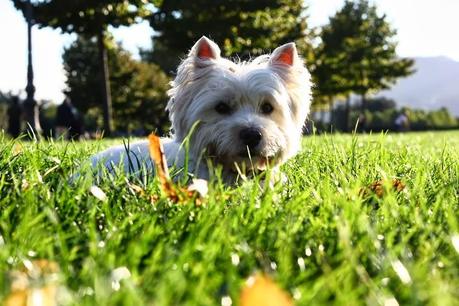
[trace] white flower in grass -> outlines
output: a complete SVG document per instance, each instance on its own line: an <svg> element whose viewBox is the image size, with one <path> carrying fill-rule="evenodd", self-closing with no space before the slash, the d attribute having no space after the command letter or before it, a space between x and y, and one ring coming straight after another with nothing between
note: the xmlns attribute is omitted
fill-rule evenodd
<svg viewBox="0 0 459 306"><path fill-rule="evenodd" d="M43 184L43 179L41 175L38 171L36 171L37 177L38 182L41 184Z"/></svg>
<svg viewBox="0 0 459 306"><path fill-rule="evenodd" d="M249 276L251 277L248 277L246 281L246 285L249 287L252 287L255 283L255 277L253 276Z"/></svg>
<svg viewBox="0 0 459 306"><path fill-rule="evenodd" d="M402 283L407 284L411 284L412 280L410 275L408 271L404 265L398 260L391 262L392 267L402 282Z"/></svg>
<svg viewBox="0 0 459 306"><path fill-rule="evenodd" d="M130 272L127 268L123 266L124 267L119 267L113 270L111 274L111 284L112 288L114 291L118 291L120 288L120 281L131 277L131 273Z"/></svg>
<svg viewBox="0 0 459 306"><path fill-rule="evenodd" d="M231 256L231 261L234 266L238 266L240 262L240 258L239 257L236 253L232 253Z"/></svg>
<svg viewBox="0 0 459 306"><path fill-rule="evenodd" d="M202 197L206 197L208 193L208 183L206 180L200 179L193 179L192 184L188 186L188 190L191 191L195 191Z"/></svg>
<svg viewBox="0 0 459 306"><path fill-rule="evenodd" d="M293 296L294 300L298 300L300 299L302 295L299 289L297 288L296 287L293 291Z"/></svg>
<svg viewBox="0 0 459 306"><path fill-rule="evenodd" d="M392 297L385 299L384 304L384 306L399 306L399 304L397 300L393 297Z"/></svg>
<svg viewBox="0 0 459 306"><path fill-rule="evenodd" d="M231 297L227 296L225 296L221 298L221 306L230 306L232 305L232 301Z"/></svg>
<svg viewBox="0 0 459 306"><path fill-rule="evenodd" d="M90 191L92 195L98 199L103 202L107 201L107 197L104 191L97 186L94 185L90 187L89 191Z"/></svg>
<svg viewBox="0 0 459 306"><path fill-rule="evenodd" d="M59 158L55 157L50 157L50 160L54 162L56 164L61 164L61 160Z"/></svg>
<svg viewBox="0 0 459 306"><path fill-rule="evenodd" d="M91 287L83 287L85 288L80 288L78 291L78 295L83 296L93 296L95 292L94 291Z"/></svg>
<svg viewBox="0 0 459 306"><path fill-rule="evenodd" d="M459 234L454 234L451 238L452 244L457 253L459 253Z"/></svg>
<svg viewBox="0 0 459 306"><path fill-rule="evenodd" d="M30 185L26 179L24 179L26 178L22 179L21 187L23 191L24 190L28 189Z"/></svg>
<svg viewBox="0 0 459 306"><path fill-rule="evenodd" d="M301 271L304 271L305 269L305 262L303 257L299 257L297 260L298 265Z"/></svg>

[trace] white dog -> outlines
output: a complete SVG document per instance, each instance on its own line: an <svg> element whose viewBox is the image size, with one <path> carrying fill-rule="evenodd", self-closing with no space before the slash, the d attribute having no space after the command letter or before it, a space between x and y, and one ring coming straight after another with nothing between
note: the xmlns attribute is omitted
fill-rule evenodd
<svg viewBox="0 0 459 306"><path fill-rule="evenodd" d="M170 99L167 106L173 128L171 137L162 140L169 166L174 165L178 168L188 167L187 171L200 178L209 179L212 173L213 166L221 166L222 179L229 184L235 183L239 169L263 170L269 167L275 169L299 150L304 122L309 112L311 88L310 75L299 57L294 43L289 43L276 48L272 54L260 56L248 62L236 63L221 57L219 47L206 37L202 37L196 43L178 68L175 80L170 83L172 87L168 92ZM132 144L112 147L92 157L92 163L94 167L102 162L110 171L114 171L114 166L122 164L125 172L138 173L142 170L152 171L154 167L149 156L148 141L141 141ZM182 145L189 134L188 146Z"/></svg>

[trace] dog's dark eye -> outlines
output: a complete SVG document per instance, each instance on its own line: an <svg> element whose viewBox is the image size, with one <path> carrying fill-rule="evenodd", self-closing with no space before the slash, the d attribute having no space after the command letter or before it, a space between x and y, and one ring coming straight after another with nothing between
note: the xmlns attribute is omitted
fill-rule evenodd
<svg viewBox="0 0 459 306"><path fill-rule="evenodd" d="M261 106L261 112L264 114L268 115L272 113L273 111L274 110L272 105L270 104L272 103L267 102L263 102L263 104Z"/></svg>
<svg viewBox="0 0 459 306"><path fill-rule="evenodd" d="M219 102L215 107L216 112L218 112L220 114L225 115L230 114L232 110L230 106L227 103L223 102Z"/></svg>

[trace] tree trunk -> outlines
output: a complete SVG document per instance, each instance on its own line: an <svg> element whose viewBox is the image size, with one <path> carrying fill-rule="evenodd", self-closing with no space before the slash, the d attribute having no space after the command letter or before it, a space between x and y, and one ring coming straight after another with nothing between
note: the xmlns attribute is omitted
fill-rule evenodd
<svg viewBox="0 0 459 306"><path fill-rule="evenodd" d="M112 133L112 129L113 125L112 120L112 110L111 95L109 77L108 60L107 56L107 52L104 40L105 35L103 26L98 34L99 63L100 63L101 74L101 78L100 82L101 88L100 88L102 95L103 103L104 125L104 134L109 137Z"/></svg>
<svg viewBox="0 0 459 306"><path fill-rule="evenodd" d="M329 118L330 132L332 132L334 118L333 111L333 97L329 97L328 99L329 105Z"/></svg>
<svg viewBox="0 0 459 306"><path fill-rule="evenodd" d="M364 92L362 95L361 93L361 113L364 113L366 109L366 96Z"/></svg>
<svg viewBox="0 0 459 306"><path fill-rule="evenodd" d="M363 93L361 95L361 108L359 117L358 130L360 132L365 132L366 130L367 123L367 119L365 115L365 112L367 107L366 103L367 103L366 99L366 95L367 94Z"/></svg>
<svg viewBox="0 0 459 306"><path fill-rule="evenodd" d="M26 129L31 132L36 136L40 134L42 130L40 125L39 118L39 108L37 103L34 98L35 88L33 84L33 78L34 78L32 62L32 41L31 37L32 27L32 7L29 1L27 4L26 15L28 30L27 34L28 44L28 55L27 78L27 84L26 89L27 97L23 104L24 116L27 125Z"/></svg>
<svg viewBox="0 0 459 306"><path fill-rule="evenodd" d="M31 99L28 97L24 102L23 106L24 112L24 119L27 125L26 127L27 131L31 131L36 136L40 135L42 131L41 126L39 120L39 107L35 100Z"/></svg>
<svg viewBox="0 0 459 306"><path fill-rule="evenodd" d="M323 124L325 123L325 108L321 108L320 111L320 119L319 119L322 125Z"/></svg>
<svg viewBox="0 0 459 306"><path fill-rule="evenodd" d="M345 132L349 132L349 128L350 110L350 95L347 95L345 105L345 122L344 124L345 128Z"/></svg>

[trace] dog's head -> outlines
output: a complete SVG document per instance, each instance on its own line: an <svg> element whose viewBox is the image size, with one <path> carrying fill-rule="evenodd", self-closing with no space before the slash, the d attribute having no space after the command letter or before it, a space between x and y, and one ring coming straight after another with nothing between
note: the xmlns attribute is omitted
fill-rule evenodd
<svg viewBox="0 0 459 306"><path fill-rule="evenodd" d="M299 57L294 42L280 46L269 55L260 56L248 62L236 63L221 57L219 47L206 37L202 37L196 43L178 68L176 77L169 92L170 99L167 107L177 141L182 141L188 134L195 123L199 122L191 137L190 146L191 155L198 156L203 153L208 157L212 157L225 167L233 167L234 163L245 163L263 170L268 162L272 165L278 165L295 154L299 149L303 126L310 107L310 75Z"/></svg>

